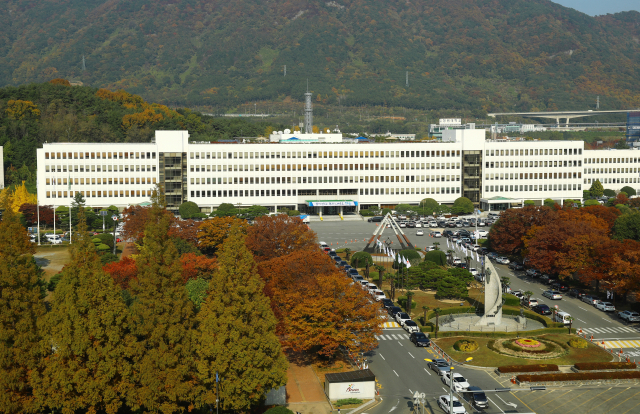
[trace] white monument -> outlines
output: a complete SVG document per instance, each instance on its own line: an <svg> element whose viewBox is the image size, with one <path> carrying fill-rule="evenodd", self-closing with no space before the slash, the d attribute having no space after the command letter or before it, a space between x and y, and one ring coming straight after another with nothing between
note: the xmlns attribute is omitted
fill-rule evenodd
<svg viewBox="0 0 640 414"><path fill-rule="evenodd" d="M483 259L485 262L485 277L484 281L485 295L485 302L484 313L477 325L492 326L490 325L497 326L502 324L502 288L500 279L497 272L490 261L484 255Z"/></svg>

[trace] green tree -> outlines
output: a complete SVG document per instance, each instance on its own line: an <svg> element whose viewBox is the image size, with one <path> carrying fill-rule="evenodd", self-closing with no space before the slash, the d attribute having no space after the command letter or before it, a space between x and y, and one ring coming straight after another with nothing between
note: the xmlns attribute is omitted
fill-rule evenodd
<svg viewBox="0 0 640 414"><path fill-rule="evenodd" d="M219 205L219 206L215 211L211 213L211 216L216 217L214 216L221 217L227 217L234 216L239 213L238 212L237 208L232 204L228 203L223 203Z"/></svg>
<svg viewBox="0 0 640 414"><path fill-rule="evenodd" d="M535 206L535 201L531 200L524 200L524 206Z"/></svg>
<svg viewBox="0 0 640 414"><path fill-rule="evenodd" d="M583 190L583 198L584 200L588 200L592 198L592 196L589 190Z"/></svg>
<svg viewBox="0 0 640 414"><path fill-rule="evenodd" d="M27 413L36 411L29 379L29 372L36 372L45 351L36 323L46 314L45 304L43 300L42 285L39 276L40 271L32 256L34 249L24 228L20 223L17 214L7 207L0 223L0 413Z"/></svg>
<svg viewBox="0 0 640 414"><path fill-rule="evenodd" d="M196 309L199 310L204 302L205 300L209 282L207 279L201 278L188 280L185 286L189 298L193 303Z"/></svg>
<svg viewBox="0 0 640 414"><path fill-rule="evenodd" d="M603 195L607 197L612 198L616 197L616 193L614 190L610 189L604 189L603 194Z"/></svg>
<svg viewBox="0 0 640 414"><path fill-rule="evenodd" d="M388 208L384 208L382 211L382 216L386 216L386 214L391 213L391 209Z"/></svg>
<svg viewBox="0 0 640 414"><path fill-rule="evenodd" d="M440 206L438 202L435 199L431 198L424 198L420 203L420 207L427 211L429 215L433 214L438 208Z"/></svg>
<svg viewBox="0 0 640 414"><path fill-rule="evenodd" d="M197 335L199 346L196 351L198 360L197 373L205 389L199 400L200 404L216 405L216 372L221 379L219 397L223 410L247 410L263 398L265 391L285 385L287 364L275 332L277 321L271 309L270 302L263 292L264 284L257 271L256 264L245 243L245 236L239 226L234 225L218 256L218 267L209 285L209 295L198 316L199 326Z"/></svg>
<svg viewBox="0 0 640 414"><path fill-rule="evenodd" d="M194 217L194 215L199 214L200 210L198 206L195 202L190 201L186 201L179 206L179 213L182 219L190 219Z"/></svg>
<svg viewBox="0 0 640 414"><path fill-rule="evenodd" d="M625 186L619 191L626 193L626 195L630 197L633 196L637 195L637 193L635 189L629 186Z"/></svg>
<svg viewBox="0 0 640 414"><path fill-rule="evenodd" d="M467 286L463 281L459 279L454 276L448 276L439 281L436 296L439 298L456 298L456 299L468 297L468 291Z"/></svg>
<svg viewBox="0 0 640 414"><path fill-rule="evenodd" d="M269 211L267 207L257 205L253 205L245 209L241 210L241 212L238 216L245 218L254 218L266 215L270 212Z"/></svg>
<svg viewBox="0 0 640 414"><path fill-rule="evenodd" d="M548 198L544 200L544 206L550 207L554 207L556 203L555 201L549 198Z"/></svg>
<svg viewBox="0 0 640 414"><path fill-rule="evenodd" d="M472 201L466 197L460 197L455 200L453 205L451 211L456 214L468 214L474 212L474 206Z"/></svg>
<svg viewBox="0 0 640 414"><path fill-rule="evenodd" d="M65 412L82 411L87 412L103 411L111 414L117 413L127 393L134 388L131 379L132 367L129 358L132 350L133 338L129 333L129 312L112 278L102 270L102 265L87 233L84 209L79 208L78 236L71 248L71 257L53 294L50 311L40 325L45 343L52 346L52 353L45 358L43 370L32 374L34 391L42 406Z"/></svg>
<svg viewBox="0 0 640 414"><path fill-rule="evenodd" d="M369 266L373 266L373 260L371 254L368 253L363 251L361 251L359 252L354 253L351 259L351 266L353 266L357 263L359 267L365 267L368 262Z"/></svg>
<svg viewBox="0 0 640 414"><path fill-rule="evenodd" d="M612 229L612 238L622 241L623 240L631 240L640 241L640 212L636 211L633 211L626 214L620 215L616 220Z"/></svg>
<svg viewBox="0 0 640 414"><path fill-rule="evenodd" d="M447 263L447 258L445 253L439 250L432 250L434 251L427 252L424 257L424 261L430 261L435 263L440 266L445 266Z"/></svg>
<svg viewBox="0 0 640 414"><path fill-rule="evenodd" d="M395 209L398 214L404 214L412 210L412 206L408 204L398 204Z"/></svg>
<svg viewBox="0 0 640 414"><path fill-rule="evenodd" d="M597 199L602 197L604 193L604 189L601 182L597 179L591 186L589 190L591 196Z"/></svg>
<svg viewBox="0 0 640 414"><path fill-rule="evenodd" d="M600 204L597 200L593 199L589 199L584 202L584 206L586 207L591 206L598 205Z"/></svg>
<svg viewBox="0 0 640 414"><path fill-rule="evenodd" d="M193 333L195 320L193 303L189 300L182 278L182 269L175 246L169 237L170 219L155 201L145 228L143 248L136 260L137 278L130 281L130 292L136 298L131 307L133 331L137 338L132 356L134 367L132 377L135 382L135 391L129 394L128 405L134 410L143 409L150 412L172 413L182 411L194 402L194 395L197 391L195 375Z"/></svg>
<svg viewBox="0 0 640 414"><path fill-rule="evenodd" d="M345 248L344 247L345 259L347 261L348 261L350 256L351 250L351 248L347 248L349 247Z"/></svg>

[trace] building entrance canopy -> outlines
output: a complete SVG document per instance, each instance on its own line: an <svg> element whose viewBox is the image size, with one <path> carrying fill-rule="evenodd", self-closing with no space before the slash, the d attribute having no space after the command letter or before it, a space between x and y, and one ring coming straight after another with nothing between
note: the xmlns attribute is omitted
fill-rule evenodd
<svg viewBox="0 0 640 414"><path fill-rule="evenodd" d="M357 206L359 202L351 200L306 200L309 207L326 207L347 206Z"/></svg>
<svg viewBox="0 0 640 414"><path fill-rule="evenodd" d="M509 208L514 204L522 204L523 200L521 199L516 199L505 197L497 196L488 199L484 198L480 199L480 205L482 210L489 211L500 211L505 210Z"/></svg>

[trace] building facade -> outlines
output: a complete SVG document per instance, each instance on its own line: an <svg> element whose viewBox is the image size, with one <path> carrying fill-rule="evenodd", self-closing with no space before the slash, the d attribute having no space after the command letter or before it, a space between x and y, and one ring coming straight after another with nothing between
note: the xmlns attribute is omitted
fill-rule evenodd
<svg viewBox="0 0 640 414"><path fill-rule="evenodd" d="M82 192L89 206L100 207L112 205L122 208L148 201L155 184L163 184L169 210L176 211L183 201L194 201L206 214L224 202L241 206L262 205L276 211L281 206L309 213L336 214L374 206L389 206L401 203L418 204L423 198L433 198L441 203L450 204L463 195L486 209L500 209L529 200L541 201L551 198L560 202L565 199L581 199L583 190L589 188L594 179L601 179L605 188L618 190L627 184L637 189L640 150L585 151L583 141L486 141L484 130L454 129L444 131L440 142L362 143L352 140L337 142L314 141L313 134L301 134L296 145L287 145L286 140L275 143L230 143L188 142L188 131L157 131L154 142L125 144L47 143L37 150L38 173L38 195L41 205L68 205L74 192Z"/></svg>

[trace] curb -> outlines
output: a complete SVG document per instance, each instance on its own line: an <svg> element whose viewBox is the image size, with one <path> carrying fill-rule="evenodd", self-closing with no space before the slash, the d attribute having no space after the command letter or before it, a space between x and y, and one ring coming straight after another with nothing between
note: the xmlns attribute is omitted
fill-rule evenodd
<svg viewBox="0 0 640 414"><path fill-rule="evenodd" d="M366 408L376 406L382 402L382 400L378 401L375 399L373 399L365 403L360 406L355 408L347 413L348 414L355 414Z"/></svg>

